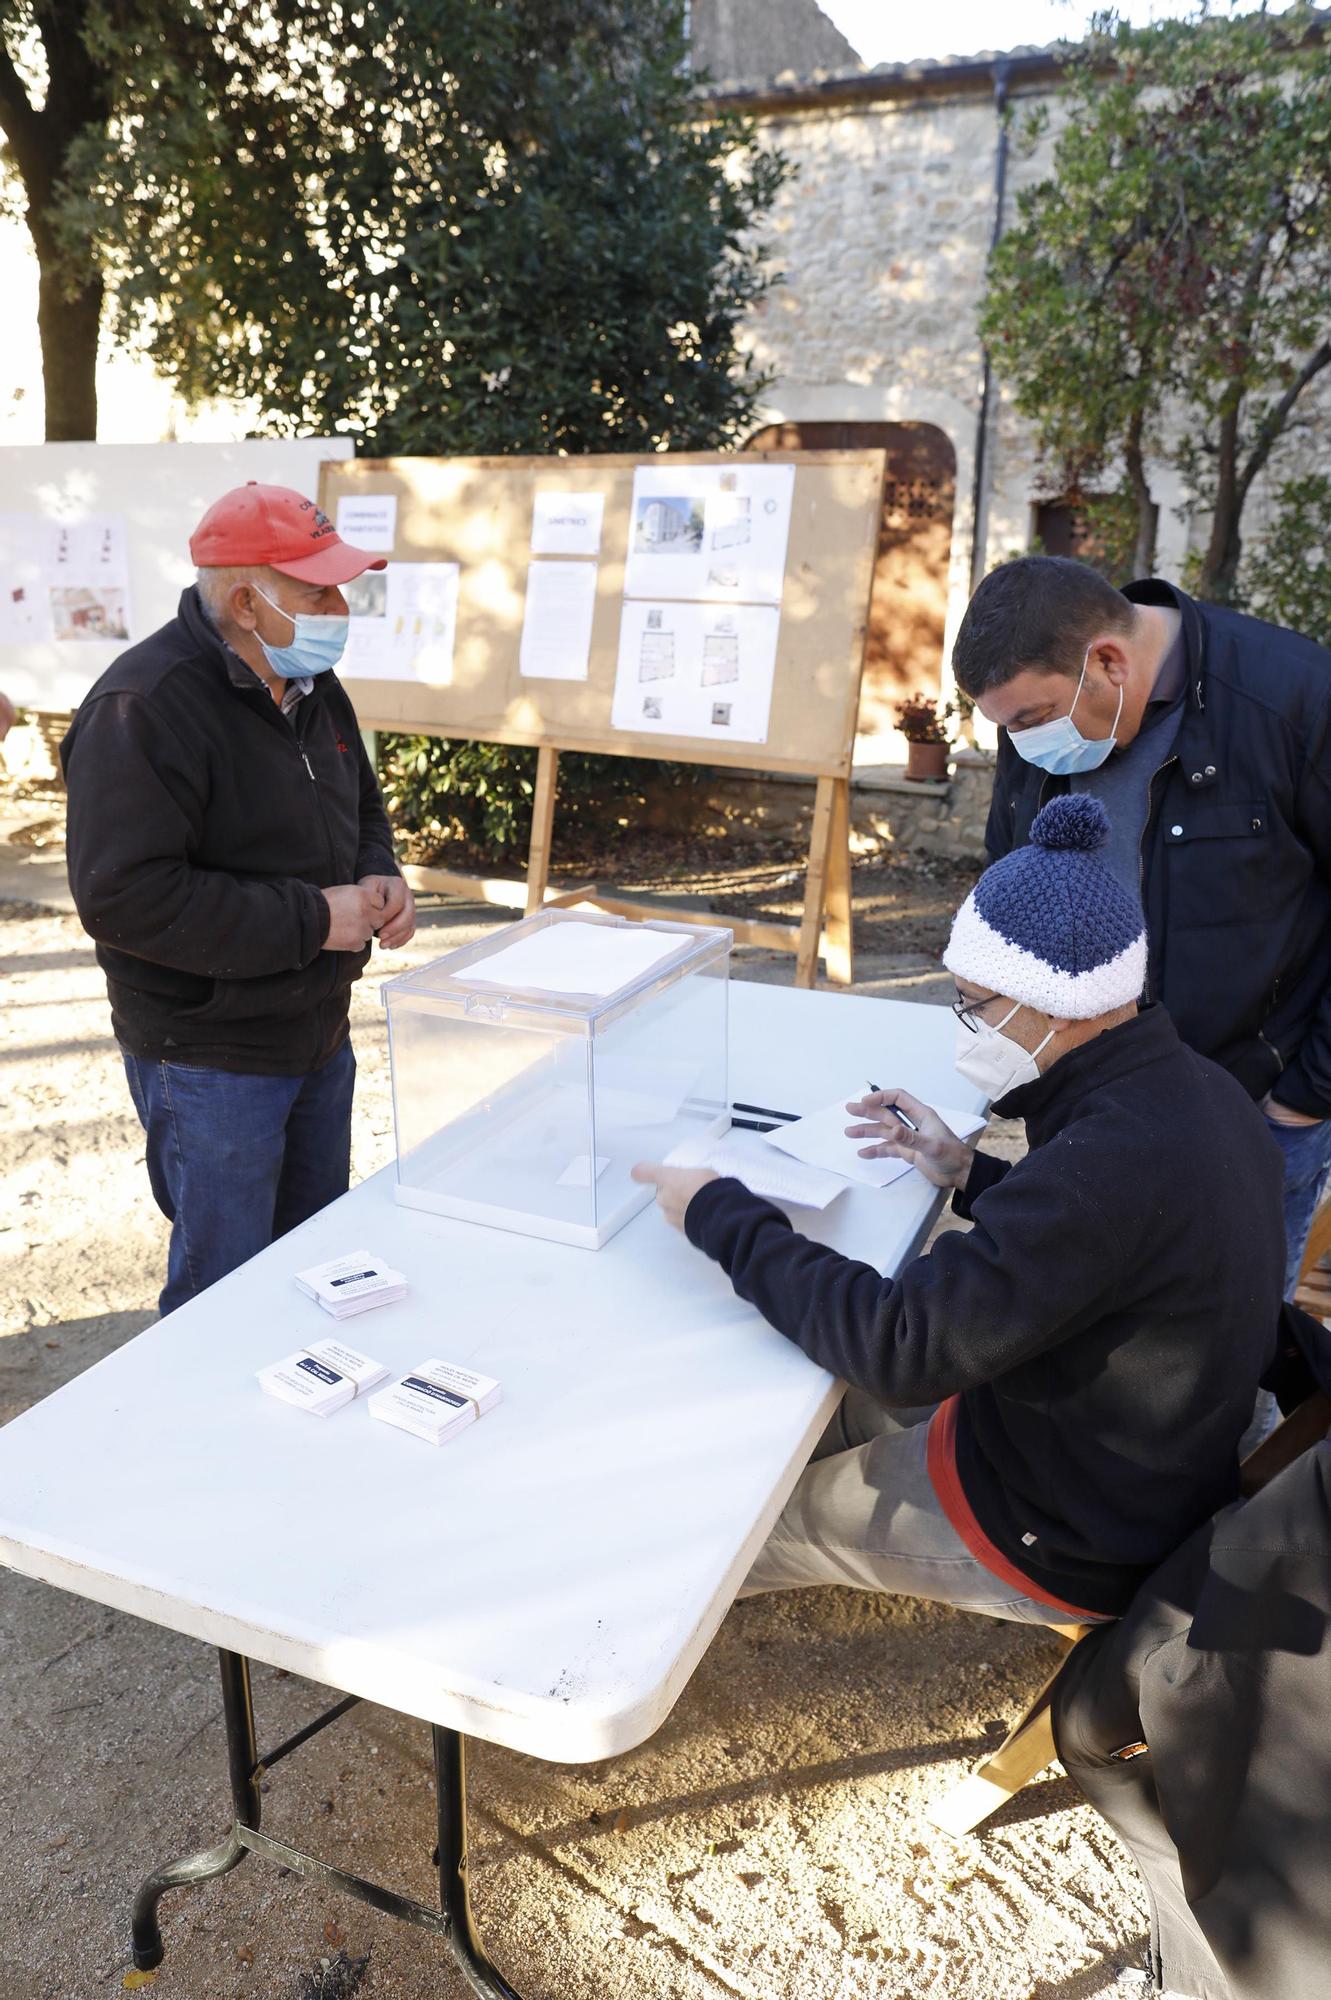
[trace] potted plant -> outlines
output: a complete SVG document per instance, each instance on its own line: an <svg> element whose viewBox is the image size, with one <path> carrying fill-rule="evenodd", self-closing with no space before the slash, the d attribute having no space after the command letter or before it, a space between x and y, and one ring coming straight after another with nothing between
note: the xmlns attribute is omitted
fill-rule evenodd
<svg viewBox="0 0 1331 2000"><path fill-rule="evenodd" d="M908 760L905 773L907 779L918 781L944 779L947 774L948 753L952 742L947 725L950 712L925 695L913 695L896 704L895 710L898 726L908 745Z"/></svg>

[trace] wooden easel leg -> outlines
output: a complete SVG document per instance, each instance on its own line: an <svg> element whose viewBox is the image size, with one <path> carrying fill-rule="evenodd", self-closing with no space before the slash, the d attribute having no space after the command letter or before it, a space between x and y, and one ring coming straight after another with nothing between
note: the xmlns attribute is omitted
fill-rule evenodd
<svg viewBox="0 0 1331 2000"><path fill-rule="evenodd" d="M530 914L543 908L550 867L553 817L557 785L558 750L547 746L539 748L527 877L526 913Z"/></svg>
<svg viewBox="0 0 1331 2000"><path fill-rule="evenodd" d="M817 781L802 920L798 947L795 983L797 987L812 988L815 982L828 880L828 856L832 827L836 779L820 777Z"/></svg>
<svg viewBox="0 0 1331 2000"><path fill-rule="evenodd" d="M850 847L850 791L848 779L834 780L834 790L827 872L826 910L826 968L829 981L847 985L853 983L852 895Z"/></svg>

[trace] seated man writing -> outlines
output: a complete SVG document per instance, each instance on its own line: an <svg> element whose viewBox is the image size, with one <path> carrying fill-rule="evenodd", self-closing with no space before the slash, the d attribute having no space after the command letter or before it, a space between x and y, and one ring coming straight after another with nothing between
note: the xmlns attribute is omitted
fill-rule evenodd
<svg viewBox="0 0 1331 2000"><path fill-rule="evenodd" d="M1053 800L1033 822L1031 842L989 867L956 916L944 962L957 980L957 1067L1007 1115L1024 1119L1030 1151L1012 1166L959 1142L929 1108L897 1089L850 1104L865 1153L910 1157L974 1227L945 1234L893 1279L798 1234L783 1213L732 1179L685 1168L640 1167L666 1213L776 1328L851 1387L749 1577L750 1591L833 1582L945 1601L1001 1617L1049 1624L1121 1615L1142 1578L1200 1522L1237 1494L1237 1449L1274 1346L1284 1264L1280 1157L1256 1106L1232 1077L1182 1044L1160 1005L1138 1006L1147 964L1141 913L1099 856L1109 828L1100 802L1086 796Z"/></svg>

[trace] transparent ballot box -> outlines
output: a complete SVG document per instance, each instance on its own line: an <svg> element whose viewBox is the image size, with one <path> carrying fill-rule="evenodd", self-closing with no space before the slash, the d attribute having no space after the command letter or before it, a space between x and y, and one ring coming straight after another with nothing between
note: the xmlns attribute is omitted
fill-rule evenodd
<svg viewBox="0 0 1331 2000"><path fill-rule="evenodd" d="M729 1123L727 1069L728 930L556 910L539 913L385 984L397 1148L397 1199L405 1205L596 1249L651 1200L652 1191L629 1178L636 1161L660 1161L682 1140L725 1130Z"/></svg>

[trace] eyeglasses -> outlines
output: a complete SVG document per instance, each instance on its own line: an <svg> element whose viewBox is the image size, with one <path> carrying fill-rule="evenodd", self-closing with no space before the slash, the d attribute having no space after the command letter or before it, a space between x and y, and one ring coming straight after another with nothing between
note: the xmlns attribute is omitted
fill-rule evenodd
<svg viewBox="0 0 1331 2000"><path fill-rule="evenodd" d="M982 1013L983 1008L990 1004L992 999L999 996L990 996L990 998L979 1002L970 1002L960 999L950 1003L951 1010L961 1024L974 1034L978 1033L979 1023L976 1017Z"/></svg>

